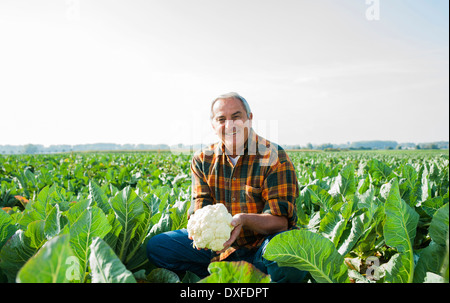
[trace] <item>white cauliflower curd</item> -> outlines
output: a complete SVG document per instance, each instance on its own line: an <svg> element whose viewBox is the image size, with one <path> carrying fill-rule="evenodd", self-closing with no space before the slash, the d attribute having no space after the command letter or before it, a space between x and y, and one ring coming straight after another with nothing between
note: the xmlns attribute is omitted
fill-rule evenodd
<svg viewBox="0 0 450 303"><path fill-rule="evenodd" d="M233 228L231 224L232 218L231 214L227 210L224 204L220 203L213 205L209 205L197 210L190 218L187 225L188 235L193 239L195 248L207 248L218 252L224 248L223 243L229 240L231 232Z"/></svg>

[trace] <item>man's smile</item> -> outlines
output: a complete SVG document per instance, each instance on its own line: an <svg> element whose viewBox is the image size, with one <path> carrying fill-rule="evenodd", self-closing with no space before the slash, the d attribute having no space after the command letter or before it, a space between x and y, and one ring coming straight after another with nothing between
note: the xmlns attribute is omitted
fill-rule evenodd
<svg viewBox="0 0 450 303"><path fill-rule="evenodd" d="M236 132L225 132L225 135L229 136L238 134L238 132L234 131Z"/></svg>

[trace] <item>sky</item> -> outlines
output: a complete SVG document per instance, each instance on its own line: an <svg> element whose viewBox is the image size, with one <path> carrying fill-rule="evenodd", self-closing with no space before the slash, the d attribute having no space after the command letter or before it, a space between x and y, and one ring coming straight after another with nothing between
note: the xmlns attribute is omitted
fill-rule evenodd
<svg viewBox="0 0 450 303"><path fill-rule="evenodd" d="M449 0L145 0L0 0L0 145L112 143L125 144L207 144L217 141L209 120L210 102L223 93L237 92L247 100L253 113L253 126L257 133L279 144L336 144L368 140L390 140L416 143L449 140Z"/></svg>

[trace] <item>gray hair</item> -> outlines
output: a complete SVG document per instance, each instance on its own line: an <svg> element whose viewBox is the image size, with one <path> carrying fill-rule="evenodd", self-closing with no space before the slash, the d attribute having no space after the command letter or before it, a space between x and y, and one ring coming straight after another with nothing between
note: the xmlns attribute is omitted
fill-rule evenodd
<svg viewBox="0 0 450 303"><path fill-rule="evenodd" d="M220 99L234 98L241 101L241 102L244 107L248 118L250 118L251 111L248 103L245 98L239 95L239 94L235 92L231 92L229 93L223 94L219 96L215 99L213 101L211 104L211 115L210 117L212 120L213 116L213 107L216 101Z"/></svg>

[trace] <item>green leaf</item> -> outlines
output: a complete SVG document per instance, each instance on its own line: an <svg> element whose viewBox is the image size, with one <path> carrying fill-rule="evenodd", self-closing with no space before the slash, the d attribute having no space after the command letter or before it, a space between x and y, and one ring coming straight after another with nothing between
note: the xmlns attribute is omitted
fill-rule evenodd
<svg viewBox="0 0 450 303"><path fill-rule="evenodd" d="M413 268L411 272L410 257L408 254L402 253L398 253L397 256L396 265L396 269L397 273L396 274L392 276L390 282L388 279L388 282L395 283L413 283L414 281L414 261L412 266Z"/></svg>
<svg viewBox="0 0 450 303"><path fill-rule="evenodd" d="M388 246L394 247L402 254L402 263L403 267L400 271L404 277L403 279L410 283L413 282L414 272L414 266L413 245L417 227L419 216L416 211L406 204L401 198L397 179L396 178L392 184L390 192L385 204L386 221L384 227L384 233L385 241Z"/></svg>
<svg viewBox="0 0 450 303"><path fill-rule="evenodd" d="M333 198L328 192L317 185L311 185L307 187L307 191L309 192L310 196L311 202L318 205L326 211L332 208L332 207L335 203Z"/></svg>
<svg viewBox="0 0 450 303"><path fill-rule="evenodd" d="M269 243L263 258L277 262L279 266L290 266L304 271L308 271L318 283L332 283L336 282L341 283L347 281L347 266L345 265L343 256L338 253L333 243L328 239L318 234L305 230L292 230L280 234L274 237Z"/></svg>
<svg viewBox="0 0 450 303"><path fill-rule="evenodd" d="M339 242L341 236L346 226L347 221L344 218L339 212L334 211L330 211L321 219L320 225L319 232L324 236L332 241L335 246L337 246Z"/></svg>
<svg viewBox="0 0 450 303"><path fill-rule="evenodd" d="M74 257L69 244L69 235L63 235L57 236L50 240L31 258L27 262L21 269L18 274L16 280L17 283L65 283L70 282L67 278L71 268L69 260Z"/></svg>
<svg viewBox="0 0 450 303"><path fill-rule="evenodd" d="M108 221L104 213L98 207L94 206L94 207L86 209L70 229L70 242L74 251L80 262L81 272L85 273L87 269L87 265L89 257L92 240L96 237L102 238L111 230L111 226Z"/></svg>
<svg viewBox="0 0 450 303"><path fill-rule="evenodd" d="M159 268L152 270L148 276L146 278L148 282L153 283L179 283L180 281L179 277L178 276L175 272L162 268Z"/></svg>
<svg viewBox="0 0 450 303"><path fill-rule="evenodd" d="M379 215L379 212L382 212L384 217L384 210L381 210L381 205L383 205L378 198L375 198L375 188L371 187L373 188L368 189L364 194L357 194L356 196L358 200L357 206L361 209L367 209L367 210L366 214L369 220L368 219L368 224L373 220L377 220L377 217L381 217L381 215Z"/></svg>
<svg viewBox="0 0 450 303"><path fill-rule="evenodd" d="M447 284L449 281L449 234L447 234L446 245L446 251L443 260L443 264L440 272L444 278L444 280Z"/></svg>
<svg viewBox="0 0 450 303"><path fill-rule="evenodd" d="M117 193L111 201L111 206L115 213L117 218L122 226L115 250L121 261L125 261L126 255L130 242L135 235L135 232L138 227L140 222L144 219L145 216L143 202L135 192L128 186L121 191Z"/></svg>
<svg viewBox="0 0 450 303"><path fill-rule="evenodd" d="M413 189L415 187L416 181L418 178L418 174L414 167L409 164L405 164L401 169L403 179L404 177L405 179L405 184L411 189Z"/></svg>
<svg viewBox="0 0 450 303"><path fill-rule="evenodd" d="M354 200L349 201L351 202L344 203L338 210L337 208L340 204L336 204L335 209L329 210L321 220L320 225L319 232L323 235L329 239L338 247L341 237L347 225L347 223L353 212Z"/></svg>
<svg viewBox="0 0 450 303"><path fill-rule="evenodd" d="M342 255L344 256L351 251L358 241L363 234L364 232L364 222L368 220L367 219L366 212L362 214L354 217L351 222L351 228L347 235L343 238L343 240L339 246L338 247L338 252Z"/></svg>
<svg viewBox="0 0 450 303"><path fill-rule="evenodd" d="M39 193L37 197L37 199L34 204L33 202L33 207L44 219L46 216L47 212L52 206L51 207L51 202L52 200L51 195L54 190L54 189L53 185L52 187L46 186Z"/></svg>
<svg viewBox="0 0 450 303"><path fill-rule="evenodd" d="M145 203L149 206L151 213L152 216L158 212L161 200L153 193L149 193L151 194L148 194L143 198Z"/></svg>
<svg viewBox="0 0 450 303"><path fill-rule="evenodd" d="M399 282L403 282L399 273L401 268L402 268L402 258L400 253L396 253L398 254L393 255L388 262L381 265L379 270L383 272L383 274L385 282L393 282L391 283Z"/></svg>
<svg viewBox="0 0 450 303"><path fill-rule="evenodd" d="M25 235L29 238L31 242L30 243L31 247L38 249L47 241L44 230L45 228L45 221L41 220L39 220L30 223L27 228Z"/></svg>
<svg viewBox="0 0 450 303"><path fill-rule="evenodd" d="M0 250L7 240L12 237L12 235L16 232L17 228L16 228L12 219L10 215L1 209L0 210Z"/></svg>
<svg viewBox="0 0 450 303"><path fill-rule="evenodd" d="M31 242L29 238L25 236L25 232L19 228L15 233L4 245L0 252L0 267L5 275L7 276L9 282L14 282L18 271L25 264L27 260L35 254L36 248L31 247Z"/></svg>
<svg viewBox="0 0 450 303"><path fill-rule="evenodd" d="M90 247L91 252L89 258L89 262L91 270L92 279L92 283L135 283L136 281L132 273L126 269L126 268L111 248L102 239L97 237L98 238L94 238Z"/></svg>
<svg viewBox="0 0 450 303"><path fill-rule="evenodd" d="M141 221L137 225L134 236L129 243L127 254L127 256L125 259L125 263L128 267L128 262L134 257L139 250L141 250L141 255L139 259L147 259L145 251L146 249L145 247L141 247L148 234L150 230L151 224L151 215L149 206L143 203L143 215Z"/></svg>
<svg viewBox="0 0 450 303"><path fill-rule="evenodd" d="M195 274L189 271L187 271L182 280L182 283L196 283L200 281L201 279Z"/></svg>
<svg viewBox="0 0 450 303"><path fill-rule="evenodd" d="M369 163L369 173L372 177L372 178L377 180L380 181L386 181L386 182L390 180L393 174L392 168L391 168L386 164L376 159L372 159Z"/></svg>
<svg viewBox="0 0 450 303"><path fill-rule="evenodd" d="M419 196L417 193L417 188L420 187L420 179L418 179L418 174L416 170L410 164L406 164L401 168L402 176L403 177L399 182L399 186L402 197L406 203L412 207L416 205L417 199Z"/></svg>
<svg viewBox="0 0 450 303"><path fill-rule="evenodd" d="M27 227L31 222L39 220L45 220L45 216L43 216L33 209L32 203L31 201L29 208L25 209L18 223L19 223L19 228L23 229L23 230L27 229Z"/></svg>
<svg viewBox="0 0 450 303"><path fill-rule="evenodd" d="M351 164L348 164L340 171L337 179L337 183L339 188L339 193L344 197L348 195L354 194L356 191L356 187L357 183L354 174L355 170L353 164L349 163Z"/></svg>
<svg viewBox="0 0 450 303"><path fill-rule="evenodd" d="M44 202L40 202L37 200L33 200L28 203L27 207L24 211L22 216L19 221L19 224L21 228L25 230L30 223L34 221L41 220L45 220L46 216L45 211L45 206L41 205ZM42 190L40 196L43 200L42 195L48 195L48 187L47 187Z"/></svg>
<svg viewBox="0 0 450 303"><path fill-rule="evenodd" d="M61 217L61 213L59 209L59 205L57 203L49 212L45 221L44 229L44 233L47 239L48 239L52 238L60 233L61 229L60 219Z"/></svg>
<svg viewBox="0 0 450 303"><path fill-rule="evenodd" d="M110 247L114 249L116 246L122 227L120 223L115 216L114 212L112 212L106 216L108 221L111 226L112 227L110 231L103 239Z"/></svg>
<svg viewBox="0 0 450 303"><path fill-rule="evenodd" d="M187 214L188 214L187 210L188 210L190 205L190 201L188 200L186 201L177 201L170 210L169 210L171 214L170 215L172 223L172 229L179 229L186 228L188 220Z"/></svg>
<svg viewBox="0 0 450 303"><path fill-rule="evenodd" d="M66 215L69 222L72 225L76 222L83 213L90 205L90 201L87 199L81 199L81 200L77 202L67 211Z"/></svg>
<svg viewBox="0 0 450 303"><path fill-rule="evenodd" d="M107 197L103 191L94 181L90 181L89 184L89 198L96 203L99 208L102 209L105 214L109 214L108 213L111 208L108 202L108 198Z"/></svg>
<svg viewBox="0 0 450 303"><path fill-rule="evenodd" d="M220 262L213 262L207 267L211 275L199 281L199 283L270 283L270 276L263 273L251 264L247 262L243 261L235 262L227 262L224 261Z"/></svg>
<svg viewBox="0 0 450 303"><path fill-rule="evenodd" d="M148 238L171 230L171 226L172 222L169 214L167 213L163 213L165 214L158 214L154 216L154 218L158 218L159 216L159 221L151 227L150 234L149 232Z"/></svg>
<svg viewBox="0 0 450 303"><path fill-rule="evenodd" d="M434 215L429 228L429 234L433 241L440 245L444 246L446 245L447 235L449 231L449 203L446 203L445 205L438 209Z"/></svg>
<svg viewBox="0 0 450 303"><path fill-rule="evenodd" d="M427 200L421 203L422 209L431 217L433 217L435 212L441 207L443 206L444 202L444 201L443 197L439 196Z"/></svg>
<svg viewBox="0 0 450 303"><path fill-rule="evenodd" d="M436 274L440 274L441 269L444 262L444 258L446 253L445 247L442 246L432 241L430 245L420 251L419 255L419 259L415 267L414 276L414 283L420 283L424 282L425 278L426 278L427 272L432 272Z"/></svg>

